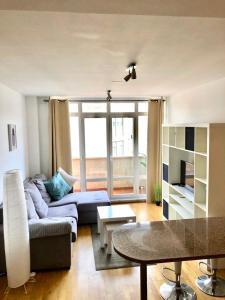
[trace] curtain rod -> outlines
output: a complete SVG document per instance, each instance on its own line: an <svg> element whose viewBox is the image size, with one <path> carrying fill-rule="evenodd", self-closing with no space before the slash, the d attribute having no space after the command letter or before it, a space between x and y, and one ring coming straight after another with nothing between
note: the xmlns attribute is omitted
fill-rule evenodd
<svg viewBox="0 0 225 300"><path fill-rule="evenodd" d="M117 102L117 103L121 102L125 103L123 102L146 102L149 100L147 99L131 100L129 99L125 100L127 99L121 100L123 99L113 100L109 100L111 101L105 100L92 100L94 99L86 100L82 100L80 99L76 100L70 99L70 100L68 99L69 102L79 103L81 102L85 102L89 103L91 102L100 103L115 102L113 103ZM148 99L153 102L164 101L162 102L167 101L164 99L163 98L159 99ZM61 101L63 102L67 100L65 99L56 99L55 100ZM43 99L43 102L48 102L51 100L49 99Z"/></svg>

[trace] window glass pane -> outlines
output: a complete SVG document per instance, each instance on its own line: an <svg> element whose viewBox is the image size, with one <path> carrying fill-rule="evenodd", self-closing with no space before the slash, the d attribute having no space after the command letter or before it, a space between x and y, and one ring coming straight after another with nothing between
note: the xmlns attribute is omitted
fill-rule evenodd
<svg viewBox="0 0 225 300"><path fill-rule="evenodd" d="M114 157L127 156L133 156L133 118L112 118L112 153Z"/></svg>
<svg viewBox="0 0 225 300"><path fill-rule="evenodd" d="M146 177L142 176L141 177L139 180L139 194L146 194Z"/></svg>
<svg viewBox="0 0 225 300"><path fill-rule="evenodd" d="M86 175L87 179L94 178L107 178L107 153L106 130L106 118L85 118L85 142L86 164Z"/></svg>
<svg viewBox="0 0 225 300"><path fill-rule="evenodd" d="M76 103L69 103L69 112L72 113L77 113L78 111L78 104Z"/></svg>
<svg viewBox="0 0 225 300"><path fill-rule="evenodd" d="M135 110L135 108L134 103L111 103L111 112L134 112Z"/></svg>
<svg viewBox="0 0 225 300"><path fill-rule="evenodd" d="M87 181L86 185L87 187L87 191L93 191L106 190L107 192L107 181Z"/></svg>
<svg viewBox="0 0 225 300"><path fill-rule="evenodd" d="M113 195L117 195L132 194L134 193L133 183L133 179L131 178L124 179L120 178L122 179L114 179L113 182Z"/></svg>
<svg viewBox="0 0 225 300"><path fill-rule="evenodd" d="M146 112L147 114L148 110L148 102L147 101L145 102L139 102L138 105L138 112Z"/></svg>
<svg viewBox="0 0 225 300"><path fill-rule="evenodd" d="M76 191L80 191L80 180L79 182L80 176L80 158L79 139L79 124L78 117L70 117L71 140L72 160L72 172L73 176L77 177L78 180L75 182L74 189Z"/></svg>
<svg viewBox="0 0 225 300"><path fill-rule="evenodd" d="M139 155L147 155L147 118L149 117L145 116L139 116L138 119L138 148Z"/></svg>
<svg viewBox="0 0 225 300"><path fill-rule="evenodd" d="M82 111L85 112L106 112L107 110L107 108L106 103L83 103L82 106Z"/></svg>
<svg viewBox="0 0 225 300"><path fill-rule="evenodd" d="M148 117L146 116L139 116L138 119L138 157L139 177L139 194L146 194L146 181L147 161L147 125Z"/></svg>

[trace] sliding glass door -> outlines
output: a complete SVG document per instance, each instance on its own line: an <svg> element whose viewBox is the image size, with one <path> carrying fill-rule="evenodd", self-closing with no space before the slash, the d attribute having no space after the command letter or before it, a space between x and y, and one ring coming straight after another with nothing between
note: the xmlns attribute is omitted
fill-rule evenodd
<svg viewBox="0 0 225 300"><path fill-rule="evenodd" d="M134 118L130 117L112 117L112 152L111 165L112 177L111 192L112 196L119 195L134 194Z"/></svg>
<svg viewBox="0 0 225 300"><path fill-rule="evenodd" d="M146 187L146 157L147 135L147 121L146 106L143 111L143 103L132 102L124 103L107 103L103 101L102 103L75 102L70 105L72 153L73 157L73 173L78 179L75 188L78 191L87 191L106 190L112 200L138 199L145 199Z"/></svg>
<svg viewBox="0 0 225 300"><path fill-rule="evenodd" d="M107 162L107 141L106 122L106 118L84 118L84 126L85 148L85 166L86 188L88 191L101 190L107 190L107 181L108 177Z"/></svg>

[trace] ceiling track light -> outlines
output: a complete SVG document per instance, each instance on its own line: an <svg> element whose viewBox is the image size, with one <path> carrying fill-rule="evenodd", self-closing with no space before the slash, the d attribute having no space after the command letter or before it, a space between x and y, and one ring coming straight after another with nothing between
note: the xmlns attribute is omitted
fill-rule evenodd
<svg viewBox="0 0 225 300"><path fill-rule="evenodd" d="M135 79L137 78L136 71L136 63L132 63L130 64L129 64L127 69L128 73L124 78L124 79L126 82L130 80L131 79Z"/></svg>
<svg viewBox="0 0 225 300"><path fill-rule="evenodd" d="M111 91L112 90L107 90L107 96L106 101L108 101L112 100Z"/></svg>

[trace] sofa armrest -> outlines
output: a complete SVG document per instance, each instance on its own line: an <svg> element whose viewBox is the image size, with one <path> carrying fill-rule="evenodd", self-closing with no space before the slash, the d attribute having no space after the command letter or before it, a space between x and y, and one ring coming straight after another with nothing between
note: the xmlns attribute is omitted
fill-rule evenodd
<svg viewBox="0 0 225 300"><path fill-rule="evenodd" d="M53 236L67 235L71 235L72 229L70 222L66 221L61 218L43 218L45 219L33 220L29 220L29 227L30 239L43 238Z"/></svg>

